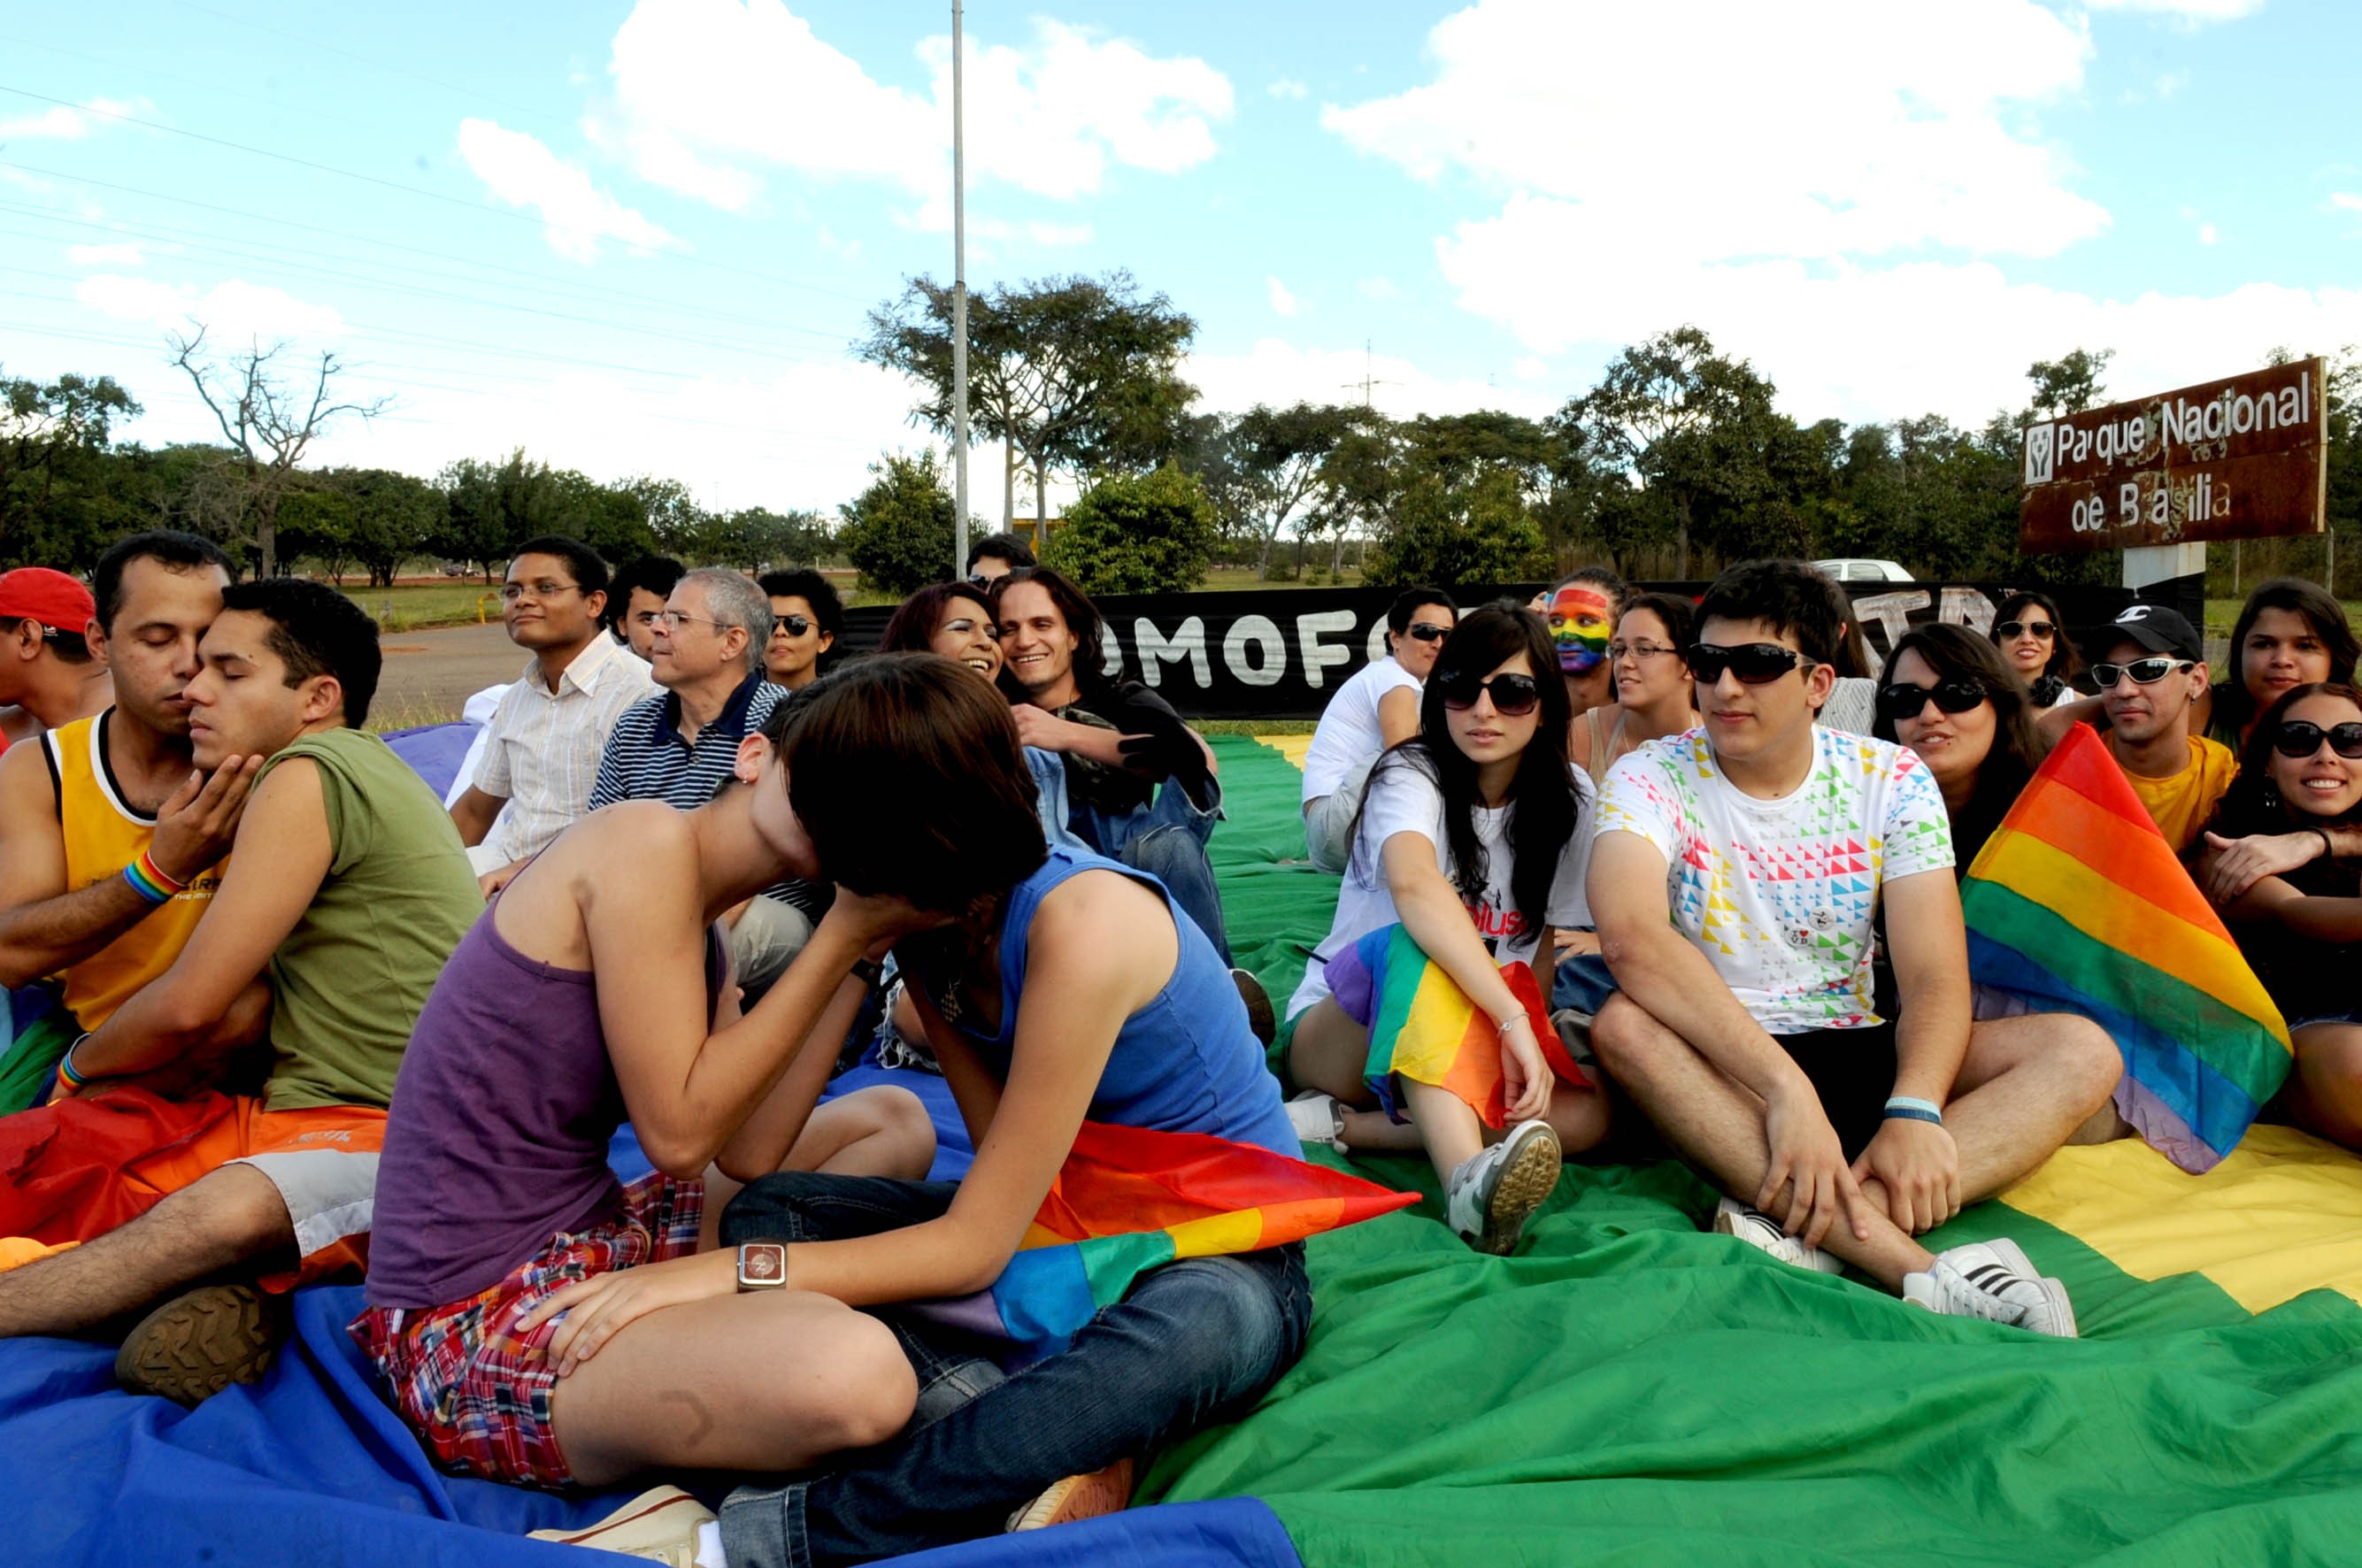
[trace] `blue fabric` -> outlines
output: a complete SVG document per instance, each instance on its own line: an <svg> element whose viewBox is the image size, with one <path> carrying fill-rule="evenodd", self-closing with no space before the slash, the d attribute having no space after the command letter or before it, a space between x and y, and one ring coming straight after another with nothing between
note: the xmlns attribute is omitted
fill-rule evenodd
<svg viewBox="0 0 2362 1568"><path fill-rule="evenodd" d="M1231 956L1222 909L1208 852L1209 842L1221 813L1220 782L1207 779L1208 802L1200 806L1176 779L1164 782L1151 804L1127 812L1076 802L1069 814L1073 835L1083 846L1159 878L1176 905L1199 927L1228 967Z"/></svg>
<svg viewBox="0 0 2362 1568"><path fill-rule="evenodd" d="M296 1294L297 1335L259 1386L229 1390L192 1411L116 1388L110 1346L50 1338L0 1342L0 1453L11 1458L10 1484L0 1491L0 1531L16 1559L53 1568L241 1562L335 1563L349 1568L584 1567L579 1550L524 1540L527 1529L587 1526L642 1487L571 1497L451 1476L436 1470L378 1392L373 1374L344 1330L362 1306L359 1286L328 1286ZM1276 1521L1261 1504L1228 1502L1138 1509L1090 1527L971 1543L925 1556L927 1567L1127 1561L1167 1566L1210 1562L1290 1565L1297 1562ZM837 1080L832 1093L889 1081L922 1095L944 1140L933 1174L955 1176L968 1165L967 1140L941 1078L863 1066ZM618 1173L628 1179L649 1168L627 1130L616 1142ZM1073 1556L1075 1539L1098 1545Z"/></svg>
<svg viewBox="0 0 2362 1568"><path fill-rule="evenodd" d="M384 733L381 738L435 791L438 800L447 796L480 726L462 722L410 728Z"/></svg>
<svg viewBox="0 0 2362 1568"><path fill-rule="evenodd" d="M1200 1132L1262 1146L1292 1158L1301 1158L1301 1149L1226 964L1192 922L1175 919L1181 954L1172 978L1155 999L1131 1015L1117 1037L1087 1115L1095 1121L1162 1131ZM955 1025L975 1046L988 1068L1006 1081L1026 966L1031 921L1045 895L1086 869L1117 870L1165 893L1154 878L1098 855L1060 848L1011 892L1004 911L1000 944L1001 1016L998 1034L987 1036L961 1022ZM938 977L913 967L913 974L940 1006L947 988Z"/></svg>

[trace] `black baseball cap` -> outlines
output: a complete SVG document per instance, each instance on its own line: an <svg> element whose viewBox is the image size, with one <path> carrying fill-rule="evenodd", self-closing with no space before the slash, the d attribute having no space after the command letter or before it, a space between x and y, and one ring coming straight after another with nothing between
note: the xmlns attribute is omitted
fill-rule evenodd
<svg viewBox="0 0 2362 1568"><path fill-rule="evenodd" d="M2172 608L2137 602L2125 608L2111 624L2099 630L2086 645L2087 662L2103 662L2117 645L2128 639L2148 652L2199 663L2205 661L2202 637L2186 618Z"/></svg>

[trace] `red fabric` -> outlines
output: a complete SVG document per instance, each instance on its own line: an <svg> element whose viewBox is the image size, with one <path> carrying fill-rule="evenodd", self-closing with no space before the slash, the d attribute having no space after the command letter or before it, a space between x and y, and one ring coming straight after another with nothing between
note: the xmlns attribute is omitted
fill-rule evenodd
<svg viewBox="0 0 2362 1568"><path fill-rule="evenodd" d="M1409 1207L1418 1195L1392 1190L1341 1172L1208 1134L1164 1132L1085 1121L1034 1221L1037 1226L1068 1241L1153 1231L1224 1214L1260 1209L1264 1215L1264 1247Z"/></svg>

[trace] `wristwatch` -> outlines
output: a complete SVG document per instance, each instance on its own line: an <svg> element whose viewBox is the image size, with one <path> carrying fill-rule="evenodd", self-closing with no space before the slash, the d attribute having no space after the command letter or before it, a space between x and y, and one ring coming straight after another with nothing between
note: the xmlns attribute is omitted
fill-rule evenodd
<svg viewBox="0 0 2362 1568"><path fill-rule="evenodd" d="M860 978L869 987L875 988L882 984L884 977L883 966L879 963L866 956L855 959L849 969L852 975Z"/></svg>
<svg viewBox="0 0 2362 1568"><path fill-rule="evenodd" d="M740 1244L737 1249L737 1285L741 1292L785 1287L787 1281L786 1244L777 1242L752 1242Z"/></svg>

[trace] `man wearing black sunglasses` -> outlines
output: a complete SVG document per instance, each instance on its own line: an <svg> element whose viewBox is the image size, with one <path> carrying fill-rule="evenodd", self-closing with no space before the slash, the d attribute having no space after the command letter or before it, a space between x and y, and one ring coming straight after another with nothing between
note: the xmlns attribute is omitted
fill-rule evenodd
<svg viewBox="0 0 2362 1568"><path fill-rule="evenodd" d="M2129 607L2090 645L2090 674L2096 683L2110 725L2105 743L2160 832L2180 854L2191 848L2236 774L2236 757L2226 746L2193 730L2194 705L2207 691L2210 679L2200 635L2185 617L2167 607L2137 604Z"/></svg>
<svg viewBox="0 0 2362 1568"><path fill-rule="evenodd" d="M1704 727L1644 746L1616 765L1602 791L1588 890L1606 959L1620 989L1595 1016L1592 1039L1601 1065L1676 1147L1725 1191L1714 1227L1789 1263L1835 1274L1849 1262L1929 1309L2071 1337L2075 1323L2065 1292L2005 1240L1930 1253L1914 1238L2031 1168L2058 1146L2107 1091L2094 1077L2092 1106L2070 1094L2018 1094L2010 1061L1963 1075L1970 1045L1970 996L1948 821L1937 782L1915 755L1891 743L1814 724L1831 690L1843 619L1822 578L1800 562L1766 561L1730 569L1698 607L1698 642L1688 652ZM1873 921L1882 909L1901 1008L1882 1018L1872 991ZM1952 1094L1963 1077L1999 1092Z"/></svg>

